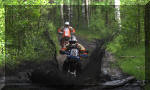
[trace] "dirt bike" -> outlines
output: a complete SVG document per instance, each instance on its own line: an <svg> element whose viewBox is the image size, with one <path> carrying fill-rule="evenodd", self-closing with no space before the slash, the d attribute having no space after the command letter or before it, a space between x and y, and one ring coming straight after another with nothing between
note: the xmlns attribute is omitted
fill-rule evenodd
<svg viewBox="0 0 150 90"><path fill-rule="evenodd" d="M79 50L77 48L73 48L69 49L68 51L66 51L62 53L67 55L67 58L64 62L63 67L63 71L66 73L68 73L74 76L75 77L79 76L79 75L81 72L81 68L80 57L87 57L87 55L81 55L79 54Z"/></svg>

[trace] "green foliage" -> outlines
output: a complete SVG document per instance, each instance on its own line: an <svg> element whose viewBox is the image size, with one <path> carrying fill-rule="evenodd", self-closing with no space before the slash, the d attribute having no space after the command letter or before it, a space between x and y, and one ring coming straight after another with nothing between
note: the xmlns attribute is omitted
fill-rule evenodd
<svg viewBox="0 0 150 90"><path fill-rule="evenodd" d="M135 6L122 6L121 11L121 26L122 24L121 30L118 36L116 36L114 40L110 43L108 44L108 48L106 48L114 53L116 53L116 52L121 50L121 49L133 47L137 47L143 45L144 45L145 38L144 27L144 17L143 10L144 12L144 7L140 6L141 7ZM139 22L140 22L140 30L138 34L138 23ZM140 10L140 19L139 19L138 15L138 7ZM139 21L138 20L138 19L140 20Z"/></svg>
<svg viewBox="0 0 150 90"><path fill-rule="evenodd" d="M0 1L0 5L2 3L5 5L60 5L62 2L62 0L58 0L56 1L54 0L54 3L53 0L2 0L4 1ZM52 2L51 3L51 1L52 1Z"/></svg>
<svg viewBox="0 0 150 90"><path fill-rule="evenodd" d="M58 53L59 55L58 51L60 50L60 47L57 34L57 30L55 26L51 23L48 24L49 31L51 34L52 39L54 42L56 46L57 55Z"/></svg>
<svg viewBox="0 0 150 90"><path fill-rule="evenodd" d="M123 8L122 6L122 11L125 11L123 12L122 13L122 34L124 38L125 43L129 44L127 45L130 46L134 46L141 43L144 43L144 37L145 39L144 32L144 13L143 15L144 11L144 6L124 6ZM139 23L140 21L140 27L141 25L140 30L140 35L138 35L138 21ZM138 44L137 40L139 37L140 41ZM138 9L140 10L139 13L140 16L138 16ZM139 18L139 21L138 20Z"/></svg>
<svg viewBox="0 0 150 90"><path fill-rule="evenodd" d="M5 19L4 14L4 9L2 6L0 9L0 30L1 28L0 33L0 67L4 65L3 62L5 58L5 48L4 50L5 46L5 34L4 36L5 30L5 21L4 23Z"/></svg>
<svg viewBox="0 0 150 90"><path fill-rule="evenodd" d="M114 42L110 42L107 46L107 50L112 52L113 53L117 53L117 52L122 50L124 47L125 46L121 45L121 42L123 42L123 36L121 35L117 36L113 41Z"/></svg>
<svg viewBox="0 0 150 90"><path fill-rule="evenodd" d="M54 54L54 46L48 42L43 33L47 30L50 34L51 39L55 42L57 51L58 51L60 47L57 36L57 30L60 26L61 19L60 12L60 7L54 6L56 5L63 4L62 0L54 0L54 2L50 2L51 0L4 0L0 2L1 5L0 10L0 51L1 49L0 56L0 65L2 65L2 61L4 61L5 57L5 51L6 53L6 62L9 67L17 67L18 64L25 60L43 60L50 59ZM78 35L88 39L88 40L92 40L96 38L100 38L101 39L111 35L113 33L118 31L118 25L115 19L115 10L113 6L106 6L114 4L114 0L108 1L110 0L104 0L102 2L95 1L90 3L94 6L89 6L89 27L87 21L87 16L83 14L82 9L82 0L76 1L65 0L64 2L68 2L68 4L75 5L80 5L79 7L73 6L73 10L72 25L76 30ZM144 10L142 6L138 7L139 6L121 6L121 26L122 24L120 35L116 36L114 40L107 45L107 50L113 53L118 57L122 55L133 55L137 56L142 54L143 50L137 51L137 49L130 49L133 47L139 47L144 44L145 39L144 38ZM143 79L144 55L140 58L136 58L131 60L120 60L120 66L125 72L129 72L132 76L133 75L139 74L139 76L135 76L139 79ZM144 4L150 0L139 0L141 1L133 0L121 0L121 5L124 5L128 4L133 5ZM137 25L139 17L138 16L138 10L140 7L140 35L137 34ZM24 6L10 6L6 7L6 12L4 12L4 5L22 5ZM141 72L136 71L136 67L140 68ZM51 5L49 6L36 6L37 5ZM26 6L24 5L35 5L35 6ZM7 21L6 27L6 31L5 30L5 24ZM6 43L6 52L4 48ZM97 6L99 5L107 5L105 6ZM4 22L6 14L6 22ZM127 65L131 65L130 67L126 67ZM6 42L4 32L5 34L6 33ZM140 52L135 54L135 51ZM64 15L66 14L64 11ZM138 39L140 40L138 43Z"/></svg>
<svg viewBox="0 0 150 90"><path fill-rule="evenodd" d="M83 37L89 39L87 40L92 40L96 38L97 40L98 38L101 39L107 37L111 35L112 35L112 33L117 31L118 29L118 25L116 21L114 19L115 17L114 12L115 8L114 10L113 6L92 6L89 8L94 8L94 10L93 10L89 20L89 26L87 25L87 21L81 20L79 23L79 28L76 29L78 29L77 34L81 36L85 36ZM80 25L81 23L81 27Z"/></svg>
<svg viewBox="0 0 150 90"><path fill-rule="evenodd" d="M58 49L59 47L54 45L53 43L48 40L50 40L54 41L54 43L58 45L58 39L56 33L56 28L53 23L50 19L48 19L47 14L51 11L47 12L47 11L51 7L32 6L28 7L30 6L7 6L6 9L6 18L7 22L6 23L6 28L7 26L5 33L6 31L6 66L9 68L14 68L18 66L22 61L26 61L26 60L38 62L45 60L51 60L55 54L55 49L59 50ZM47 31L46 30L49 32L50 36L50 38L49 38L43 34Z"/></svg>
<svg viewBox="0 0 150 90"><path fill-rule="evenodd" d="M87 31L83 30L78 30L80 31L76 32L76 34L83 38L88 39L86 40L92 41L94 39L98 39L102 37L98 34L100 33L96 33L92 31L88 30Z"/></svg>
<svg viewBox="0 0 150 90"><path fill-rule="evenodd" d="M124 49L119 52L118 53L116 57L117 57L119 66L123 71L124 72L125 72L136 77L136 78L140 80L144 80L145 78L145 49L143 46L139 48L132 48ZM126 57L121 57L121 56L125 56ZM132 57L133 55L133 59Z"/></svg>
<svg viewBox="0 0 150 90"><path fill-rule="evenodd" d="M144 90L150 90L150 84L148 83L144 86Z"/></svg>
<svg viewBox="0 0 150 90"><path fill-rule="evenodd" d="M91 5L114 5L114 0L105 0L101 1L95 1L91 2Z"/></svg>
<svg viewBox="0 0 150 90"><path fill-rule="evenodd" d="M19 6L16 10L15 8L11 11L14 12L9 15L15 14L13 15L15 16L22 15L22 16L19 17L22 18L23 18L23 20L20 20L18 16L18 18L15 18L15 20L11 20L14 22L12 26L8 27L7 30L12 28L13 27L13 29L16 29L12 32L14 33L7 33L7 38L9 38L9 40L7 40L6 44L9 44L18 43L16 39L15 41L16 37L17 36L8 36L11 34L17 35L19 30L19 32L23 32L22 31L24 32L24 30L21 30L21 28L25 28L25 26L28 27L31 26L32 27L36 25L37 25L37 23L36 19L40 17L40 13L39 10L41 9L32 8L32 9L30 8L26 9L26 12L24 12L25 10L21 9L22 10L18 10L19 8ZM55 5L60 4L61 0L57 0L57 2L49 2L49 0L1 0L0 3L0 26L1 30L0 31L0 67L2 66L4 59L5 61L5 48L4 50L5 44L5 17L4 13L5 13L3 4L4 5ZM25 19L24 19L23 12L25 13L31 13L26 17L30 17ZM17 51L12 49L11 48L12 52L16 52ZM7 58L13 55L6 55ZM32 18L33 21L29 20ZM55 38L55 39L57 43L56 37ZM9 52L7 51L6 51L7 54ZM6 17L10 18L9 16ZM25 31L27 31L27 28L26 29ZM17 12L17 14L14 13ZM26 49L25 49L26 51L28 50ZM14 63L16 63L15 60ZM30 25L28 24L31 23ZM23 38L25 37L24 35ZM16 58L15 55L14 57ZM9 59L10 60L13 58ZM8 26L10 25L6 25Z"/></svg>
<svg viewBox="0 0 150 90"><path fill-rule="evenodd" d="M137 5L138 4L143 5L147 4L150 0L120 0L122 6L123 5Z"/></svg>
<svg viewBox="0 0 150 90"><path fill-rule="evenodd" d="M137 6L122 6L120 10L121 10L121 30L118 36L115 37L114 40L107 45L107 50L111 52L115 55L117 59L117 63L122 70L127 73L134 76L138 79L143 80L145 79L145 49L144 45L145 41L144 24L144 8L145 7L136 5ZM132 56L134 57L135 55L135 58L132 58ZM140 26L140 27L137 26L141 25Z"/></svg>

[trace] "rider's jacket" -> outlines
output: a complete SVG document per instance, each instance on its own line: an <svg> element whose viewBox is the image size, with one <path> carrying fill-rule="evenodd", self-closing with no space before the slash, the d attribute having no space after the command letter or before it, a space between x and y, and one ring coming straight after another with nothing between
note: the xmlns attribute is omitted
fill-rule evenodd
<svg viewBox="0 0 150 90"><path fill-rule="evenodd" d="M74 45L69 44L65 46L67 47L61 49L64 51L66 51L71 49L72 48L77 48L80 52L80 54L87 54L86 51L85 47L82 45L78 43L77 43Z"/></svg>
<svg viewBox="0 0 150 90"><path fill-rule="evenodd" d="M63 39L65 37L71 37L71 33L75 33L75 29L73 27L69 26L68 27L62 26L62 27L58 29L58 33L62 34Z"/></svg>

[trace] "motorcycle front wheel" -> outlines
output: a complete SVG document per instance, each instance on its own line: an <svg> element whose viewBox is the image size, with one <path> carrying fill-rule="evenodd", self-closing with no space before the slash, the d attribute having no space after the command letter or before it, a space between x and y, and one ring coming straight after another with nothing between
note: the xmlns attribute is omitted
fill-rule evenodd
<svg viewBox="0 0 150 90"><path fill-rule="evenodd" d="M79 76L81 73L81 63L79 61L75 60L65 60L63 66L63 71L64 73L68 73L72 72L72 73L75 72L75 76ZM68 71L69 71L70 72L68 72Z"/></svg>

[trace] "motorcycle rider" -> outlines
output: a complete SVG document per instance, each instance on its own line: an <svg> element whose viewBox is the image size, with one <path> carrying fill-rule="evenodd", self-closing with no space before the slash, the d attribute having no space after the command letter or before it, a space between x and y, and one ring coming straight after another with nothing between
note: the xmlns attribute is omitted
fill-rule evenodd
<svg viewBox="0 0 150 90"><path fill-rule="evenodd" d="M83 55L87 55L88 53L88 52L85 48L84 46L77 42L77 40L75 36L73 35L72 35L69 41L69 45L68 43L65 47L62 47L64 48L60 50L60 53L62 53L66 51L71 49L72 47L76 47L79 51L80 56L82 54Z"/></svg>
<svg viewBox="0 0 150 90"><path fill-rule="evenodd" d="M64 73L70 72L68 73L70 73L76 77L79 77L82 70L81 67L82 66L80 61L82 58L80 57L85 57L89 56L87 55L88 53L84 46L78 43L76 37L73 35L72 35L69 41L69 45L68 43L65 48L63 49L65 50L61 50L60 53L62 54L66 54L68 55L66 60L64 61L63 68ZM73 58L75 59L72 59Z"/></svg>
<svg viewBox="0 0 150 90"><path fill-rule="evenodd" d="M58 29L58 33L62 35L62 37L60 41L61 43L62 48L64 48L65 44L64 46L66 40L67 41L70 39L71 35L75 33L75 29L74 28L70 26L69 22L67 22L69 21L65 22L65 25Z"/></svg>

